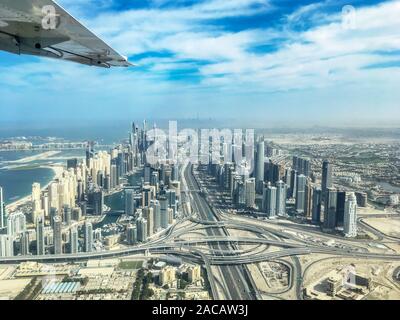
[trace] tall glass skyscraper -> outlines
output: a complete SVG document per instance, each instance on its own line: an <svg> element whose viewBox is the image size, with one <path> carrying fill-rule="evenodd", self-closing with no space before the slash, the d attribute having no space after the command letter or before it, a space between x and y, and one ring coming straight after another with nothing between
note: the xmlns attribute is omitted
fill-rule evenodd
<svg viewBox="0 0 400 320"><path fill-rule="evenodd" d="M265 148L264 141L260 141L257 145L257 151L256 172L255 176L256 180L256 191L261 194L263 192L264 172L264 162Z"/></svg>
<svg viewBox="0 0 400 320"><path fill-rule="evenodd" d="M0 187L0 229L5 227L5 207L3 195L3 190L1 186Z"/></svg>
<svg viewBox="0 0 400 320"><path fill-rule="evenodd" d="M322 188L323 198L325 198L325 195L327 191L327 189L332 187L332 167L329 161L325 160L324 162L323 160L322 173Z"/></svg>

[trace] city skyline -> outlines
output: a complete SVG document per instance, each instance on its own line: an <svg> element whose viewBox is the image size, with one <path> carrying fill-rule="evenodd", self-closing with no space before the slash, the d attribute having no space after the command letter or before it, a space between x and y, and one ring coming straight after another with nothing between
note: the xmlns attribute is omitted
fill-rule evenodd
<svg viewBox="0 0 400 320"><path fill-rule="evenodd" d="M59 3L139 66L126 70L100 70L85 68L69 63L0 53L2 122L12 122L24 115L24 119L35 124L51 120L63 122L85 119L95 121L131 118L142 118L149 114L156 114L163 119L182 118L223 119L227 117L238 117L250 123L255 119L272 123L340 125L366 124L397 125L400 118L398 104L399 62L396 55L400 48L396 31L399 27L398 16L400 9L400 1L354 1L350 4L355 8L355 25L343 26L343 7L349 3L342 1L299 1L295 4L282 1L252 0L234 1L206 0L194 3L190 1L140 1L129 5L121 1L88 1L82 2L64 0ZM240 111L244 108L249 111L246 115Z"/></svg>

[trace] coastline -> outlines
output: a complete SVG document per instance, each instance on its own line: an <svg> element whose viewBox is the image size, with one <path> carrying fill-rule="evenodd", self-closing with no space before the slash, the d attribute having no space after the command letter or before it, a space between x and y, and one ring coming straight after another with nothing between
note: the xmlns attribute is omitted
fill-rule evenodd
<svg viewBox="0 0 400 320"><path fill-rule="evenodd" d="M41 188L42 191L46 190L51 183L62 176L63 171L64 172L65 168L63 165L59 164L55 165L50 165L38 166L38 168L45 168L53 170L54 176L48 183ZM28 195L7 205L6 208L7 212L12 212L16 210L21 206L24 205L30 201L31 201L32 197L31 195Z"/></svg>

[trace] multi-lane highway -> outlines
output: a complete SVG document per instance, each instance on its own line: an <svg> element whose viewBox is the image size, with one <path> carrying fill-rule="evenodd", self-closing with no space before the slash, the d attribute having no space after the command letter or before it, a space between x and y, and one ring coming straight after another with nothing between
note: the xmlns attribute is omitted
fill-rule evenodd
<svg viewBox="0 0 400 320"><path fill-rule="evenodd" d="M243 265L227 266L225 265L220 267L220 274L226 287L225 293L228 298L235 300L251 300L256 299L256 295L255 290L252 286L252 282L245 266ZM190 198L199 216L199 218L205 221L216 222L220 221L218 217L201 194L197 192L192 192ZM184 178L190 190L198 190L199 186L193 175L193 166L189 164L184 173ZM206 231L209 237L228 237L228 231L223 227L216 227L214 228L208 228ZM220 251L235 250L231 244L223 244L219 242L215 244L211 244L212 248Z"/></svg>

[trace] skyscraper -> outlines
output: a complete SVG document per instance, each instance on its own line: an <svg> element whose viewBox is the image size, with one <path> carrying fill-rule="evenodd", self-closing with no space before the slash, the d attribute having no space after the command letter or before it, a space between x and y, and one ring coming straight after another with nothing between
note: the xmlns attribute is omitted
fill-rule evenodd
<svg viewBox="0 0 400 320"><path fill-rule="evenodd" d="M53 233L54 249L54 254L58 255L63 253L62 246L63 248L62 239L62 220L60 216L55 216L54 219Z"/></svg>
<svg viewBox="0 0 400 320"><path fill-rule="evenodd" d="M251 179L247 179L245 183L245 201L246 207L251 208L255 206L255 191L256 183L254 178L249 178Z"/></svg>
<svg viewBox="0 0 400 320"><path fill-rule="evenodd" d="M342 227L344 223L345 206L346 198L346 192L344 191L338 191L337 196L337 217L336 226L338 227Z"/></svg>
<svg viewBox="0 0 400 320"><path fill-rule="evenodd" d="M298 175L296 170L291 170L290 175L291 176L290 181L290 188L289 197L291 198L295 198L297 193L297 179Z"/></svg>
<svg viewBox="0 0 400 320"><path fill-rule="evenodd" d="M26 231L22 233L20 239L20 253L22 256L26 256L30 254L30 242L29 233L30 232Z"/></svg>
<svg viewBox="0 0 400 320"><path fill-rule="evenodd" d="M125 192L125 214L132 216L135 214L136 207L135 202L135 193L133 189L126 189Z"/></svg>
<svg viewBox="0 0 400 320"><path fill-rule="evenodd" d="M265 187L263 196L264 198L264 210L269 218L274 218L276 215L277 195L277 188L270 185L269 185Z"/></svg>
<svg viewBox="0 0 400 320"><path fill-rule="evenodd" d="M38 218L37 216L36 229L36 247L37 255L45 255L45 237L44 233L45 223L44 218L43 216L39 216Z"/></svg>
<svg viewBox="0 0 400 320"><path fill-rule="evenodd" d="M93 204L94 214L97 215L103 215L104 211L103 212L104 202L104 195L102 190L100 189L98 189L94 192L93 197Z"/></svg>
<svg viewBox="0 0 400 320"><path fill-rule="evenodd" d="M147 236L150 237L153 235L154 231L154 209L151 207L142 208L144 209L142 210L144 219L146 219L147 223Z"/></svg>
<svg viewBox="0 0 400 320"><path fill-rule="evenodd" d="M72 211L69 205L64 205L63 210L64 215L64 219L63 219L66 225L70 226L72 222Z"/></svg>
<svg viewBox="0 0 400 320"><path fill-rule="evenodd" d="M137 240L141 242L146 242L147 240L147 223L146 219L142 218L139 218L137 221Z"/></svg>
<svg viewBox="0 0 400 320"><path fill-rule="evenodd" d="M154 232L157 232L161 227L161 208L160 204L158 200L153 200L152 202L151 200L151 205L154 211Z"/></svg>
<svg viewBox="0 0 400 320"><path fill-rule="evenodd" d="M7 234L11 236L15 237L26 230L26 218L24 213L20 212L14 212L8 216L7 219Z"/></svg>
<svg viewBox="0 0 400 320"><path fill-rule="evenodd" d="M278 216L285 216L286 214L286 209L287 189L287 185L282 181L278 181L276 184L277 191L277 195L276 210Z"/></svg>
<svg viewBox="0 0 400 320"><path fill-rule="evenodd" d="M344 219L344 233L346 237L356 237L357 235L357 200L355 195L353 192L348 194L345 204Z"/></svg>
<svg viewBox="0 0 400 320"><path fill-rule="evenodd" d="M322 196L322 190L319 188L315 187L313 191L312 208L312 222L316 224L319 224L321 221L321 216Z"/></svg>
<svg viewBox="0 0 400 320"><path fill-rule="evenodd" d="M258 141L257 148L256 169L255 180L256 178L256 191L261 194L263 192L264 172L264 165L265 149L265 145L263 140L259 142Z"/></svg>
<svg viewBox="0 0 400 320"><path fill-rule="evenodd" d="M3 195L3 190L1 186L0 187L0 229L5 228L5 218L6 220L5 213L5 205Z"/></svg>
<svg viewBox="0 0 400 320"><path fill-rule="evenodd" d="M166 197L163 196L159 198L160 205L161 221L161 228L165 229L166 228L168 227L169 218L168 215L168 201Z"/></svg>
<svg viewBox="0 0 400 320"><path fill-rule="evenodd" d="M14 256L14 241L12 236L6 235L0 235L0 257L10 257Z"/></svg>
<svg viewBox="0 0 400 320"><path fill-rule="evenodd" d="M126 235L128 244L131 245L135 245L137 242L137 229L136 225L129 225L127 228Z"/></svg>
<svg viewBox="0 0 400 320"><path fill-rule="evenodd" d="M306 191L306 187L307 177L304 175L300 175L297 177L296 192L296 212L302 215L305 211Z"/></svg>
<svg viewBox="0 0 400 320"><path fill-rule="evenodd" d="M337 217L336 218L337 210L337 190L334 188L328 188L327 191L325 202L324 226L324 228L331 230L335 229L336 225Z"/></svg>
<svg viewBox="0 0 400 320"><path fill-rule="evenodd" d="M327 191L327 189L332 187L332 168L330 163L328 162L330 161L325 160L324 162L323 160L322 173L322 189L323 199L325 199L325 195Z"/></svg>
<svg viewBox="0 0 400 320"><path fill-rule="evenodd" d="M305 204L304 213L307 219L311 220L312 218L312 206L313 194L313 190L314 190L310 179L307 179L305 193Z"/></svg>
<svg viewBox="0 0 400 320"><path fill-rule="evenodd" d="M72 227L70 231L70 252L71 254L75 254L79 252L79 242L78 231L76 227Z"/></svg>
<svg viewBox="0 0 400 320"><path fill-rule="evenodd" d="M92 252L93 250L93 227L91 223L87 222L86 221L84 228L84 236L85 252Z"/></svg>

